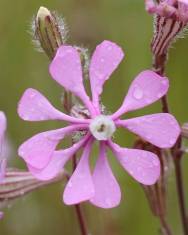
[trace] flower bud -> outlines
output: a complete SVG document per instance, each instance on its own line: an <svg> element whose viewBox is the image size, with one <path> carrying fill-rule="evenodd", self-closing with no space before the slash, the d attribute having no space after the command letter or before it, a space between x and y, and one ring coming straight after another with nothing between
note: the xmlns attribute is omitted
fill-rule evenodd
<svg viewBox="0 0 188 235"><path fill-rule="evenodd" d="M152 0L145 0L146 9L149 13L154 15L154 34L153 39L151 45L151 49L154 56L154 64L157 66L154 66L156 70L161 69L160 66L166 62L168 51L171 45L177 38L181 36L185 29L188 23L188 2L184 0L160 0L156 1Z"/></svg>
<svg viewBox="0 0 188 235"><path fill-rule="evenodd" d="M20 198L29 193L35 191L40 188L60 181L65 177L67 173L64 171L60 172L60 174L55 178L49 181L40 181L35 178L32 174L28 172L15 169L7 169L6 174L4 178L0 183L0 208L6 207L7 206L13 201L18 198ZM1 218L1 213L0 216Z"/></svg>
<svg viewBox="0 0 188 235"><path fill-rule="evenodd" d="M66 28L63 20L59 18L50 12L47 8L43 7L40 7L36 16L33 29L34 38L38 45L42 47L43 51L46 53L51 61L54 57L58 48L65 42L66 36Z"/></svg>

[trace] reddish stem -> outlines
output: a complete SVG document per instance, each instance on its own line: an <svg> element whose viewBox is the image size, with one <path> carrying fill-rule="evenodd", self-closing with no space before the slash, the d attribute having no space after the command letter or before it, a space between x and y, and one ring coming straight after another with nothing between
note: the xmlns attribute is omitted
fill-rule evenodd
<svg viewBox="0 0 188 235"><path fill-rule="evenodd" d="M182 175L181 160L183 153L181 150L181 148L182 136L180 135L177 142L171 151L172 156L174 160L175 171L176 181L177 192L178 196L179 206L181 217L182 224L184 233L184 235L188 235L188 226L186 213L186 209L184 193L183 179ZM164 76L165 68L167 57L167 52L166 54L158 56L156 54L154 57L154 63L153 65L156 72L160 75ZM165 113L170 113L169 108L168 102L167 100L167 96L165 96L161 99L162 107L162 111ZM164 221L161 221L162 225L163 224L162 222Z"/></svg>
<svg viewBox="0 0 188 235"><path fill-rule="evenodd" d="M85 219L82 211L81 204L78 204L74 206L75 208L75 210L77 217L80 229L81 235L88 235L88 230L87 228ZM70 93L65 91L64 98L64 100L63 105L67 113L70 114L72 106L72 97ZM72 171L74 172L75 168L76 170L77 163L77 159L76 154L74 154L72 160ZM72 143L74 142L72 139Z"/></svg>

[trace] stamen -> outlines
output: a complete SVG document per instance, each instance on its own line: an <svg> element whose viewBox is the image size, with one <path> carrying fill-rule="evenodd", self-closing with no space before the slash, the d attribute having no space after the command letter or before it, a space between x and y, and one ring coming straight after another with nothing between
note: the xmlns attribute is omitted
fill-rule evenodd
<svg viewBox="0 0 188 235"><path fill-rule="evenodd" d="M103 115L99 115L101 116L97 116L91 123L90 126L90 130L93 136L98 140L107 140L111 138L116 129L114 122L107 116Z"/></svg>

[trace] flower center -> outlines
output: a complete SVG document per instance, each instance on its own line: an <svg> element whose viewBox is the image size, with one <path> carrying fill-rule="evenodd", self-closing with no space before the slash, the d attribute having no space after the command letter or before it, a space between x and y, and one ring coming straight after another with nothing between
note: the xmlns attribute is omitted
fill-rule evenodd
<svg viewBox="0 0 188 235"><path fill-rule="evenodd" d="M111 119L104 115L99 115L95 119L94 118L90 124L89 128L92 134L96 139L101 141L102 140L107 140L111 138L116 129L116 127L114 123Z"/></svg>

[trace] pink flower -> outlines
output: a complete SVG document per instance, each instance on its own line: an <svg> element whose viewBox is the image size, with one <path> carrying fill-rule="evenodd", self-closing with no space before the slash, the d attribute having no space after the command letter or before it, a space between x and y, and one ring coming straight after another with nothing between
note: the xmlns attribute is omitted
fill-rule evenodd
<svg viewBox="0 0 188 235"><path fill-rule="evenodd" d="M28 121L62 120L70 123L67 127L38 134L28 140L21 145L19 149L19 154L25 161L32 174L41 180L49 180L57 175L67 162L79 149L83 149L82 155L76 169L70 179L64 191L63 199L66 204L70 205L89 200L93 204L99 207L106 208L111 208L118 205L121 198L121 194L119 186L112 172L108 162L107 153L107 148L111 149L117 159L125 170L135 179L142 184L151 185L155 183L159 177L160 173L160 163L157 156L150 152L142 150L123 148L112 142L112 137L117 127L122 127L127 129L149 142L161 148L169 148L174 145L180 133L180 129L178 123L172 115L163 113L148 115L141 117L124 120L120 119L120 116L128 112L142 108L158 100L166 94L169 86L168 79L148 70L140 73L132 83L122 105L114 114L106 116L102 113L100 105L100 96L102 92L104 83L118 66L124 56L123 51L116 44L109 41L103 41L96 49L91 59L89 71L91 87L92 99L89 98L84 89L80 57L76 49L70 46L61 46L58 50L56 55L50 66L50 73L54 80L56 81L67 90L71 92L80 99L90 112L90 119L84 119L74 118L63 113L54 108L42 94L33 89L26 90L19 103L18 112L21 118ZM56 150L58 143L68 135L82 130L86 131L86 135L78 142L68 149L60 150ZM95 141L99 141L99 154L94 171L91 173L89 164L90 152ZM115 92L111 97L115 99Z"/></svg>
<svg viewBox="0 0 188 235"><path fill-rule="evenodd" d="M146 9L148 12L153 14L154 13L159 15L162 16L170 18L174 18L178 21L181 21L186 24L188 23L188 0L159 0L159 4L158 2L157 4L155 0L145 0L146 8Z"/></svg>
<svg viewBox="0 0 188 235"><path fill-rule="evenodd" d="M7 123L6 125L6 117L4 113L0 111L0 183L4 178L6 169L7 161L6 156L2 156L3 150L4 140Z"/></svg>

